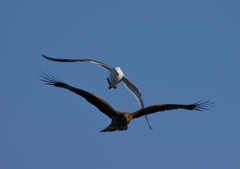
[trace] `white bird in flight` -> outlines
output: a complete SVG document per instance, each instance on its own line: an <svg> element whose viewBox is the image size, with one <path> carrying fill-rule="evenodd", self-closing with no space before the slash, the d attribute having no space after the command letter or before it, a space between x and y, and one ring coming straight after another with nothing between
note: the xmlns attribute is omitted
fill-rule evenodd
<svg viewBox="0 0 240 169"><path fill-rule="evenodd" d="M139 88L126 77L121 70L120 67L117 67L113 68L101 62L95 61L96 60L84 59L63 59L51 58L46 56L42 54L43 57L50 60L54 61L63 62L89 62L97 64L110 72L110 73L109 77L106 78L109 84L109 89L113 88L116 89L118 84L122 81L123 81L126 87L136 98L141 108L144 108L144 105L141 93ZM150 128L151 129L152 129L149 123L146 114L145 116L147 121Z"/></svg>

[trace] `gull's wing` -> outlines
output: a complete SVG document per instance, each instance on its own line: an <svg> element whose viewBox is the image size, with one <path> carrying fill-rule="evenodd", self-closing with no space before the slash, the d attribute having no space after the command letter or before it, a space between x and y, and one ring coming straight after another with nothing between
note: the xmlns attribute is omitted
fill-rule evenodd
<svg viewBox="0 0 240 169"><path fill-rule="evenodd" d="M139 88L133 83L124 75L122 79L122 80L124 83L127 89L135 96L138 101L141 108L143 109L144 107L144 105L141 93ZM145 114L145 117L147 121L149 128L152 129L152 127L151 127L147 117Z"/></svg>
<svg viewBox="0 0 240 169"><path fill-rule="evenodd" d="M95 61L96 60L84 59L80 60L82 59L63 59L51 58L46 56L42 54L43 57L49 60L61 62L89 62L97 64L107 70L111 72L111 71L113 68L101 62Z"/></svg>
<svg viewBox="0 0 240 169"><path fill-rule="evenodd" d="M144 105L141 93L139 88L133 83L125 76L123 76L122 80L124 83L127 89L135 96L138 101L140 106L142 107L140 108L144 108Z"/></svg>
<svg viewBox="0 0 240 169"><path fill-rule="evenodd" d="M199 102L192 104L188 105L174 104L158 104L147 107L143 109L141 109L133 113L133 119L136 118L141 117L141 116L149 114L159 112L157 111L162 111L178 109L195 110L199 111L208 110L208 107L215 103L213 102L208 101L204 102L199 101Z"/></svg>
<svg viewBox="0 0 240 169"><path fill-rule="evenodd" d="M48 75L44 73L43 74L45 75L39 75L43 78L42 81L49 85L53 85L53 86L67 89L83 97L89 102L95 106L102 112L108 116L110 118L111 118L117 115L119 113L113 108L105 101L97 95L80 89L70 86L63 82L61 80L54 77L50 74Z"/></svg>

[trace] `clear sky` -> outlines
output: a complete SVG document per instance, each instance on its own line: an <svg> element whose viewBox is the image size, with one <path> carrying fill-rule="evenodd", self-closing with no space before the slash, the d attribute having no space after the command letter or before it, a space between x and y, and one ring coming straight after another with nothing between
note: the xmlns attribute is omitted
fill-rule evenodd
<svg viewBox="0 0 240 169"><path fill-rule="evenodd" d="M120 169L135 168L142 169L149 168L210 169L214 168L223 169L229 168L234 169L240 168L240 114L239 110L240 88L240 1L236 0L224 1L179 1L175 0L165 1L112 1L108 0L98 1L59 1L1 0L0 5L0 82L1 86L0 99L0 169L22 168L27 169L55 168L60 169L91 168ZM146 107L157 103L190 104L201 100L205 101L209 100L214 101L215 105L205 112L177 110L152 114L148 116L153 131L149 129L144 117L132 120L127 131L119 131L108 133L98 132L110 124L111 120L81 97L67 90L45 85L41 82L38 74L49 71L52 75L57 76L70 85L80 88L99 95L118 111L133 112L140 108L136 99L125 87L123 83L119 84L118 88L109 90L106 78L110 73L93 63L59 63L44 59L41 54L57 58L93 59L114 67L119 66L127 77L139 87Z"/></svg>

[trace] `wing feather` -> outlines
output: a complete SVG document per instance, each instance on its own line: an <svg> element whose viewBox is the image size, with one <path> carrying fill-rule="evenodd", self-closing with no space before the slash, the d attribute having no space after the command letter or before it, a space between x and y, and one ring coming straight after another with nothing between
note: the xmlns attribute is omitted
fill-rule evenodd
<svg viewBox="0 0 240 169"><path fill-rule="evenodd" d="M41 72L45 75L39 75L44 79L40 79L48 85L53 85L53 86L67 89L83 97L89 102L99 109L99 110L105 114L110 118L111 118L117 115L119 113L113 108L105 101L97 95L80 89L73 87L65 83L58 78L53 77L51 74L48 75L43 72Z"/></svg>
<svg viewBox="0 0 240 169"><path fill-rule="evenodd" d="M138 101L139 104L142 109L144 108L144 105L141 93L139 88L133 83L125 76L123 76L123 79L122 79L126 87L135 97ZM145 117L147 121L149 128L152 129L152 127L151 127L147 117L145 114Z"/></svg>
<svg viewBox="0 0 240 169"><path fill-rule="evenodd" d="M195 110L199 111L208 110L209 106L210 108L213 103L214 105L214 102L209 102L211 101L202 102L200 101L193 104L188 105L174 104L158 104L147 107L143 109L141 109L133 113L133 119L136 118L138 118L144 115L155 113L161 111L171 110L178 109Z"/></svg>
<svg viewBox="0 0 240 169"><path fill-rule="evenodd" d="M113 68L101 62L95 61L96 60L84 59L60 59L48 57L42 54L43 57L49 60L61 62L89 62L97 64L105 69L109 71L111 71Z"/></svg>
<svg viewBox="0 0 240 169"><path fill-rule="evenodd" d="M138 101L139 104L141 108L144 108L144 105L141 93L139 88L133 83L125 76L123 76L123 79L122 79L127 89L135 96Z"/></svg>

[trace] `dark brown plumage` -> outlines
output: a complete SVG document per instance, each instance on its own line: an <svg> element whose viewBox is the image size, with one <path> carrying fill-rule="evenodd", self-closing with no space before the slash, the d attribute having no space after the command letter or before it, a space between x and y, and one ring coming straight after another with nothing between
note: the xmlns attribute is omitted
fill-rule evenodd
<svg viewBox="0 0 240 169"><path fill-rule="evenodd" d="M67 89L83 97L89 102L99 109L102 112L109 117L112 121L110 125L106 128L101 131L102 132L107 132L119 130L119 131L126 130L128 129L128 125L131 121L133 119L138 118L145 115L155 113L159 111L163 111L177 109L195 110L199 111L208 110L208 107L214 103L209 101L203 102L200 101L196 103L188 105L174 104L156 104L139 110L132 113L121 112L117 111L112 107L105 101L97 95L71 86L58 79L54 77L50 74L48 75L44 73L43 74L45 75L39 75L43 78L42 81L49 85L53 85L53 86Z"/></svg>

